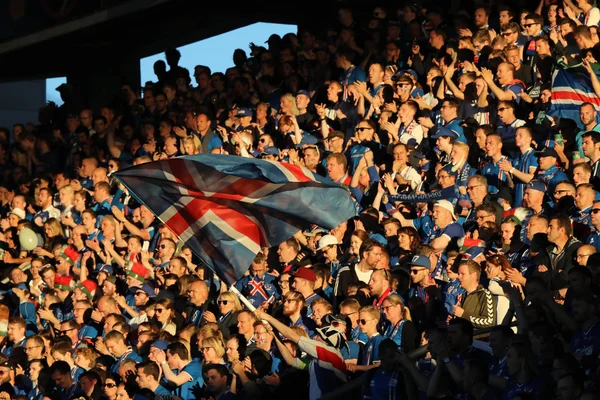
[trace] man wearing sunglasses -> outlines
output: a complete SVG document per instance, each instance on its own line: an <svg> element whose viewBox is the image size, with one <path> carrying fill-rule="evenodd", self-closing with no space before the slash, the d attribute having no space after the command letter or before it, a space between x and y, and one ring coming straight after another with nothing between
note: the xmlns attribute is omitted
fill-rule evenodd
<svg viewBox="0 0 600 400"><path fill-rule="evenodd" d="M594 201L594 202L590 211L591 218L590 218L592 226L593 226L594 230L587 240L587 244L594 246L599 253L600 251L600 201Z"/></svg>

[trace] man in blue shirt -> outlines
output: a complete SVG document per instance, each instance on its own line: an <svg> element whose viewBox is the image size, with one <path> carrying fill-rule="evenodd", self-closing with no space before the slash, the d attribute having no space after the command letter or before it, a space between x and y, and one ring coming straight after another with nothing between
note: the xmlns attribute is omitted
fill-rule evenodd
<svg viewBox="0 0 600 400"><path fill-rule="evenodd" d="M172 394L159 383L160 375L160 370L158 365L153 361L146 361L140 363L136 365L137 374L136 381L141 389L149 389L157 396L169 396Z"/></svg>
<svg viewBox="0 0 600 400"><path fill-rule="evenodd" d="M174 387L173 394L179 397L183 400L191 400L196 398L193 392L194 386L202 387L204 383L202 375L202 366L198 360L190 358L188 349L180 342L175 342L168 345L165 350L153 345L151 351L149 358L157 363L161 366L164 376L167 382Z"/></svg>
<svg viewBox="0 0 600 400"><path fill-rule="evenodd" d="M547 193L553 193L557 184L562 181L569 180L566 174L558 168L556 164L559 157L556 151L552 148L546 148L543 150L534 154L538 158L540 171L538 172L537 179L541 180L546 185Z"/></svg>

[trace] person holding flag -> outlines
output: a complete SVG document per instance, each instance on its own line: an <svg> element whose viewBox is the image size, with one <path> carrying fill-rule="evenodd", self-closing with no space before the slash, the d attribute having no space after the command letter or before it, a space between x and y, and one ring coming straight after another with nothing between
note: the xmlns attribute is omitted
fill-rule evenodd
<svg viewBox="0 0 600 400"><path fill-rule="evenodd" d="M317 399L343 385L347 381L346 368L340 349L346 345L343 334L331 326L325 326L316 329L315 340L300 335L295 331L261 309L256 309L255 314L258 319L269 324L286 338L298 345L299 349L306 353L310 360L307 366L303 360L294 357L292 367L300 369L308 368L310 376L310 383L309 396L310 400ZM284 359L288 358L284 353Z"/></svg>
<svg viewBox="0 0 600 400"><path fill-rule="evenodd" d="M267 269L266 258L263 253L258 253L252 263L249 270L249 274L237 281L235 285L239 292L243 294L253 306L258 307L265 303L272 304L279 295L276 289L277 285L276 281L276 277L270 274L266 273Z"/></svg>

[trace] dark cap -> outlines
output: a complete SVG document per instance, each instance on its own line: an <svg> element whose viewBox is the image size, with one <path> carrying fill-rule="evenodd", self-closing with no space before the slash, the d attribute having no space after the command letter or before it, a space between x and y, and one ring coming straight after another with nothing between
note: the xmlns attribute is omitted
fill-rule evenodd
<svg viewBox="0 0 600 400"><path fill-rule="evenodd" d="M344 133L340 131L334 131L328 134L327 140L330 140L336 138L340 138L344 139L345 137Z"/></svg>
<svg viewBox="0 0 600 400"><path fill-rule="evenodd" d="M260 153L260 156L271 155L273 155L280 156L280 152L278 148L274 146L268 146L264 151Z"/></svg>
<svg viewBox="0 0 600 400"><path fill-rule="evenodd" d="M542 157L553 157L558 159L559 157L555 149L553 148L546 147L541 151L535 153L535 156L539 158Z"/></svg>
<svg viewBox="0 0 600 400"><path fill-rule="evenodd" d="M301 90L297 92L296 96L303 95L307 96L310 100L310 93L306 90Z"/></svg>
<svg viewBox="0 0 600 400"><path fill-rule="evenodd" d="M236 113L236 117L252 117L253 113L252 112L249 108L241 108L240 110L239 108L237 115Z"/></svg>
<svg viewBox="0 0 600 400"><path fill-rule="evenodd" d="M437 139L441 137L450 137L456 139L458 138L458 135L448 128L443 126L438 128L437 132L430 138L435 139Z"/></svg>
<svg viewBox="0 0 600 400"><path fill-rule="evenodd" d="M431 263L429 257L422 255L414 255L409 264L411 266L418 266L424 268L430 269L431 267Z"/></svg>
<svg viewBox="0 0 600 400"><path fill-rule="evenodd" d="M536 180L532 180L527 184L526 189L530 189L541 192L545 192L546 190L546 186L542 181Z"/></svg>
<svg viewBox="0 0 600 400"><path fill-rule="evenodd" d="M457 177L458 175L458 171L453 169L453 168L452 164L448 164L441 169L446 172L451 176Z"/></svg>

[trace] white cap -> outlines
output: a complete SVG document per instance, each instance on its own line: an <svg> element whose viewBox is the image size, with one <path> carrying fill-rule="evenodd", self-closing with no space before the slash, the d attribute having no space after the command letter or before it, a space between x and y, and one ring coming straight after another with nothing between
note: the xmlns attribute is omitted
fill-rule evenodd
<svg viewBox="0 0 600 400"><path fill-rule="evenodd" d="M326 247L331 245L335 245L339 244L338 240L335 236L331 235L324 235L319 241L317 251L319 251Z"/></svg>
<svg viewBox="0 0 600 400"><path fill-rule="evenodd" d="M454 212L454 206L450 201L446 200L439 200L434 203L434 206L440 207L450 211L451 214L454 221L458 220L457 219L456 216Z"/></svg>
<svg viewBox="0 0 600 400"><path fill-rule="evenodd" d="M20 220L25 219L26 215L25 211L19 208L15 208L8 213L10 214L14 214L19 217Z"/></svg>

